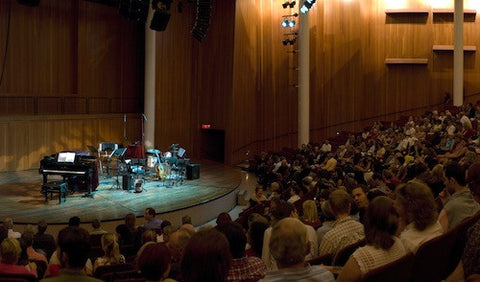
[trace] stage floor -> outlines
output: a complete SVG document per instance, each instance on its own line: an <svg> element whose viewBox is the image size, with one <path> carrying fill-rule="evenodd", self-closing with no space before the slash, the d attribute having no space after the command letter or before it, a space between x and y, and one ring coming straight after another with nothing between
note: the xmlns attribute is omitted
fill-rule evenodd
<svg viewBox="0 0 480 282"><path fill-rule="evenodd" d="M51 201L45 202L45 196L41 193L42 175L36 170L0 173L0 221L5 217L12 217L15 223L20 224L37 223L39 219L44 219L50 224L65 224L71 216L79 216L82 222L89 222L97 217L102 221L115 221L123 219L126 214L131 213L141 217L145 208L152 207L160 214L190 208L223 197L238 188L242 180L242 172L240 168L228 166L210 161L201 161L200 166L200 179L186 180L182 183L169 187L158 181L148 180L144 183L142 193L137 193L122 190L122 177L119 177L119 189L115 186L116 175L109 178L99 175L100 184L94 193L94 198L82 197L86 192L77 192L68 195L66 201L59 205L57 193ZM58 176L49 176L49 181L55 180Z"/></svg>

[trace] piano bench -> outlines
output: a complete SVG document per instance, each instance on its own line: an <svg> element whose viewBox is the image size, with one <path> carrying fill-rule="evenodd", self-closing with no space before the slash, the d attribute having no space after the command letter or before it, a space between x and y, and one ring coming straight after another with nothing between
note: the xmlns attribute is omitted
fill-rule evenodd
<svg viewBox="0 0 480 282"><path fill-rule="evenodd" d="M64 202L65 200L66 202L67 187L67 183L63 182L49 182L42 185L42 193L45 194L45 202L48 202L48 196L50 193L50 200L54 199L53 198L53 193L55 193L59 194L59 204L63 203L62 202L62 197Z"/></svg>

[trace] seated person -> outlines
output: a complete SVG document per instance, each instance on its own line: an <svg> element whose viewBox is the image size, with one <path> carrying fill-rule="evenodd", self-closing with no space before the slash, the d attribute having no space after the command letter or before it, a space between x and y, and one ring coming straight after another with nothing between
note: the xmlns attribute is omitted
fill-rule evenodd
<svg viewBox="0 0 480 282"><path fill-rule="evenodd" d="M30 263L27 265L17 265L21 252L21 248L20 244L18 240L14 238L7 238L2 241L0 248L0 254L1 258L0 265L0 273L17 274L22 274L29 275L37 277L36 267L35 263Z"/></svg>
<svg viewBox="0 0 480 282"><path fill-rule="evenodd" d="M101 241L102 250L104 251L104 256L98 257L95 261L93 268L93 272L95 273L96 269L101 266L121 263L125 263L125 258L120 252L119 245L114 234L110 233L107 233L102 236Z"/></svg>
<svg viewBox="0 0 480 282"><path fill-rule="evenodd" d="M48 282L61 281L71 281L96 282L101 280L90 277L84 271L90 251L89 233L85 229L74 226L70 226L63 229L59 232L57 241L58 243L58 248L57 250L58 254L57 259L61 263L61 268L57 276L44 279L42 281Z"/></svg>
<svg viewBox="0 0 480 282"><path fill-rule="evenodd" d="M384 196L379 196L372 201L367 208L365 228L366 246L361 247L354 252L341 271L337 280L338 282L347 281L360 281L365 274L369 271L399 259L406 255L408 251L403 245L400 239L395 236L398 227L399 217L392 200Z"/></svg>
<svg viewBox="0 0 480 282"><path fill-rule="evenodd" d="M328 201L335 216L335 221L331 230L327 232L320 243L319 252L319 256L330 254L334 255L343 248L349 245L357 242L361 240L365 237L363 224L350 217L351 205L352 200L350 195L344 190L339 189L331 192Z"/></svg>
<svg viewBox="0 0 480 282"><path fill-rule="evenodd" d="M264 194L263 187L261 186L256 186L255 189L255 193L250 200L250 205L253 206L260 204L268 200Z"/></svg>
<svg viewBox="0 0 480 282"><path fill-rule="evenodd" d="M396 200L396 206L401 220L403 220L405 227L399 236L406 248L415 253L422 244L438 236L442 235L443 231L442 227L438 221L437 205L430 189L427 185L417 181L411 181L406 184L399 185L395 190Z"/></svg>
<svg viewBox="0 0 480 282"><path fill-rule="evenodd" d="M242 226L236 222L230 221L217 226L216 229L224 234L229 242L230 250L233 259L228 274L227 281L255 281L264 277L267 270L265 263L258 257L249 257L245 255L245 250L247 239L245 232Z"/></svg>
<svg viewBox="0 0 480 282"><path fill-rule="evenodd" d="M174 282L175 280L167 278L170 272L171 258L170 252L164 243L152 243L144 247L139 255L138 260L138 266L142 274L147 281L157 281Z"/></svg>

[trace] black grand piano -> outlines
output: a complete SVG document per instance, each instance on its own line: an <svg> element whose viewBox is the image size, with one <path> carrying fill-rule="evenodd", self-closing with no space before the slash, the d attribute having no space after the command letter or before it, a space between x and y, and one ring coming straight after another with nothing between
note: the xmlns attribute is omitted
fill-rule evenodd
<svg viewBox="0 0 480 282"><path fill-rule="evenodd" d="M70 191L80 190L81 191L86 191L90 194L95 191L99 184L98 179L98 163L95 156L90 156L89 152L71 151L58 152L59 153L44 157L40 162L40 166L39 173L43 175L43 184L47 184L49 175L59 175L63 177L63 182L66 182Z"/></svg>

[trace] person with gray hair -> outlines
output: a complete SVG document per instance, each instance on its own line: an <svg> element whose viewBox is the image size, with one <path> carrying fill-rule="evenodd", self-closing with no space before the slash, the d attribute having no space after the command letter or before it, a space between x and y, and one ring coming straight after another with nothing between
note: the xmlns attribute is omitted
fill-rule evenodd
<svg viewBox="0 0 480 282"><path fill-rule="evenodd" d="M272 229L272 233L270 241L270 251L278 266L278 270L267 272L266 276L259 281L335 281L333 274L323 267L317 266L305 265L305 255L309 252L310 244L307 237L307 229L303 223L299 220L294 218L285 218L276 223Z"/></svg>

